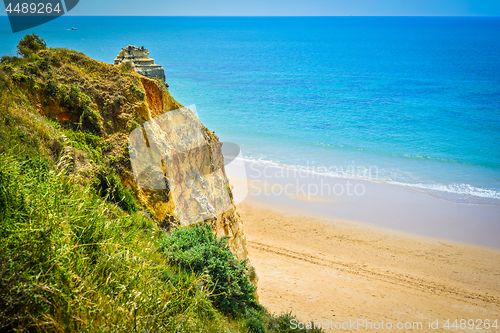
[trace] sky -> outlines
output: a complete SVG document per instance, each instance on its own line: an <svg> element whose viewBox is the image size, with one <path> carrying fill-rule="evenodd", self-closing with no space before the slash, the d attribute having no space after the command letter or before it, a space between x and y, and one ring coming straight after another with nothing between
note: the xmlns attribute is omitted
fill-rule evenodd
<svg viewBox="0 0 500 333"><path fill-rule="evenodd" d="M151 15L168 16L352 16L489 16L500 16L500 0L143 0L139 2L135 0L80 0L79 4L68 14L73 15L116 15L147 16Z"/></svg>
<svg viewBox="0 0 500 333"><path fill-rule="evenodd" d="M500 16L500 0L139 0L80 0L78 5L67 15L103 15L148 16L152 15L161 16L352 16ZM6 15L5 11L1 11L1 15Z"/></svg>

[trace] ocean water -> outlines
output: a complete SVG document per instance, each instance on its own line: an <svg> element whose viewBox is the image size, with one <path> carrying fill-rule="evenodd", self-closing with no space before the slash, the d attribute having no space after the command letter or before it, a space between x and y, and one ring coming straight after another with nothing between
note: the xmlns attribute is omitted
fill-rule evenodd
<svg viewBox="0 0 500 333"><path fill-rule="evenodd" d="M451 201L500 205L500 18L430 17L294 17L287 18L146 17L63 17L28 31L40 34L51 47L66 47L84 52L91 57L110 64L121 48L129 44L146 47L157 63L164 66L170 91L183 105L196 104L200 119L224 141L238 143L246 159L341 177L358 178L413 188ZM26 32L11 34L6 17L0 17L0 54L14 54L17 42ZM78 31L67 30L74 26Z"/></svg>

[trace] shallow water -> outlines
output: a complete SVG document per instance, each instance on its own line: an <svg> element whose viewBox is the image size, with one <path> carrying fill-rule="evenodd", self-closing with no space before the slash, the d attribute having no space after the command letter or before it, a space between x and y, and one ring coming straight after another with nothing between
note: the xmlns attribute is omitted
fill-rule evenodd
<svg viewBox="0 0 500 333"><path fill-rule="evenodd" d="M500 200L500 58L500 18L378 17L287 18L89 17L63 17L29 31L41 35L50 46L77 49L98 60L111 63L121 48L129 44L146 47L157 63L164 66L171 93L184 105L196 104L200 119L223 140L240 144L244 158L274 164L281 164L339 177L364 179L406 186L457 202L498 204ZM16 43L24 33L11 34L6 18L0 19L0 53L14 53ZM78 31L68 31L74 25Z"/></svg>

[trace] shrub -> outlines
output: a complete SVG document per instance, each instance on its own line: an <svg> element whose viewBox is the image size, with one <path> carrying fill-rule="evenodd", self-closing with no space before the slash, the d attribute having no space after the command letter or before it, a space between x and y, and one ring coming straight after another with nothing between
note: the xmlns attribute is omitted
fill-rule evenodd
<svg viewBox="0 0 500 333"><path fill-rule="evenodd" d="M69 86L65 85L58 87L51 81L46 85L46 90L49 95L54 96L59 101L60 105L68 109L69 112L80 116L80 124L83 128L97 133L101 132L100 116L92 107L92 101L88 95L83 92L77 87L73 85Z"/></svg>
<svg viewBox="0 0 500 333"><path fill-rule="evenodd" d="M249 310L248 312L247 310L245 325L248 332L255 333L266 333L266 327L263 320L262 314L254 310Z"/></svg>
<svg viewBox="0 0 500 333"><path fill-rule="evenodd" d="M165 237L161 240L159 249L166 255L167 261L180 269L185 273L204 274L208 282L205 288L211 290L211 300L215 307L224 313L242 321L245 331L258 333L273 332L315 333L322 331L319 329L303 329L291 330L290 320L295 319L293 315L288 313L277 316L268 313L255 299L255 288L248 279L249 274L246 261L238 261L229 249L227 243L227 237L217 239L209 224L204 224L174 230L170 235ZM163 274L164 279L176 281L176 276L183 275L167 269Z"/></svg>
<svg viewBox="0 0 500 333"><path fill-rule="evenodd" d="M32 77L28 76L21 72L17 72L12 74L12 79L14 82L23 83L27 83L31 85L34 85L34 80Z"/></svg>
<svg viewBox="0 0 500 333"><path fill-rule="evenodd" d="M14 69L12 65L8 64L2 66L5 71L12 72Z"/></svg>
<svg viewBox="0 0 500 333"><path fill-rule="evenodd" d="M79 88L73 85L69 86L62 86L59 90L61 101L62 106L68 108L70 112L77 114L81 114L86 108L90 108L92 102L89 96L79 90Z"/></svg>
<svg viewBox="0 0 500 333"><path fill-rule="evenodd" d="M17 46L17 53L23 57L27 57L34 53L47 48L45 41L37 35L33 33L32 35L28 34L23 37L19 42Z"/></svg>
<svg viewBox="0 0 500 333"><path fill-rule="evenodd" d="M37 64L38 69L42 71L45 71L51 68L50 64L49 63L46 59L42 59L38 61Z"/></svg>
<svg viewBox="0 0 500 333"><path fill-rule="evenodd" d="M91 108L86 108L83 112L81 116L81 123L83 126L83 128L87 129L96 133L100 133L101 131L101 125L99 120L100 118L99 114L93 109Z"/></svg>
<svg viewBox="0 0 500 333"><path fill-rule="evenodd" d="M249 282L247 264L246 260L241 261L237 260L229 249L227 243L228 236L217 240L209 224L205 224L176 230L171 235L163 240L160 248L166 255L169 262L185 270L208 275L210 282L214 284L213 297L214 306L224 313L235 317L252 309L263 309L257 302L254 293L256 288Z"/></svg>
<svg viewBox="0 0 500 333"><path fill-rule="evenodd" d="M53 97L56 97L58 92L58 90L55 84L51 81L46 85L46 90L49 95Z"/></svg>
<svg viewBox="0 0 500 333"><path fill-rule="evenodd" d="M140 99L144 99L145 97L145 92L143 91L133 84L131 84L131 88L133 92L134 91Z"/></svg>
<svg viewBox="0 0 500 333"><path fill-rule="evenodd" d="M12 64L16 63L20 61L20 58L16 56L11 56L5 55L0 58L0 62L3 64Z"/></svg>

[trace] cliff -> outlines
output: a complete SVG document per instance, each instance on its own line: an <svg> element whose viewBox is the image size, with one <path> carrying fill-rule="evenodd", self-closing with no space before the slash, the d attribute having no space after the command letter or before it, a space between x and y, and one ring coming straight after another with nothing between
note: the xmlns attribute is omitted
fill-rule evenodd
<svg viewBox="0 0 500 333"><path fill-rule="evenodd" d="M83 332L131 331L152 332L289 332L290 314L273 315L258 303L255 285L257 275L246 259L246 245L242 222L235 208L225 172L219 139L197 119L192 111L182 107L169 93L161 80L140 76L130 66L107 64L90 59L81 53L65 49L46 49L44 41L34 34L25 36L18 45L23 47L22 57L2 56L0 67L0 331ZM133 160L145 152L151 156L150 160L137 169Z"/></svg>
<svg viewBox="0 0 500 333"><path fill-rule="evenodd" d="M23 87L30 102L41 116L56 120L64 127L82 130L99 138L99 147L91 152L67 147L61 148L70 156L73 170L76 174L91 178L104 167L113 169L119 177L122 183L133 192L143 210L149 212L159 225L166 229L186 225L178 215L181 210L174 201L175 196L168 190L145 189L137 186L131 167L128 145L129 134L135 129L166 112L183 108L170 94L161 80L148 78L137 73L130 66L108 64L93 60L81 53L64 49L50 49L41 51L33 58L16 68L7 63L3 66L15 83ZM238 259L247 259L246 240L242 222L231 199L229 205L215 216L204 219L212 224L216 234L230 236L229 246ZM216 188L230 193L230 187L224 171L223 159L215 157L220 154L220 142L215 133L208 130L196 117L192 116L191 121L202 130L203 142L209 149L202 150L196 158L203 161L208 161L207 167L213 170L219 170ZM211 201L213 188L200 187L197 193L191 192L183 194L186 203L196 206L204 197ZM188 159L177 164L182 178L188 179L187 173L192 171ZM186 139L182 131L170 133L169 140L175 144ZM194 149L201 142L192 142ZM154 140L161 141L164 137L157 136ZM183 211L195 208L183 207ZM58 155L62 152L51 152Z"/></svg>

